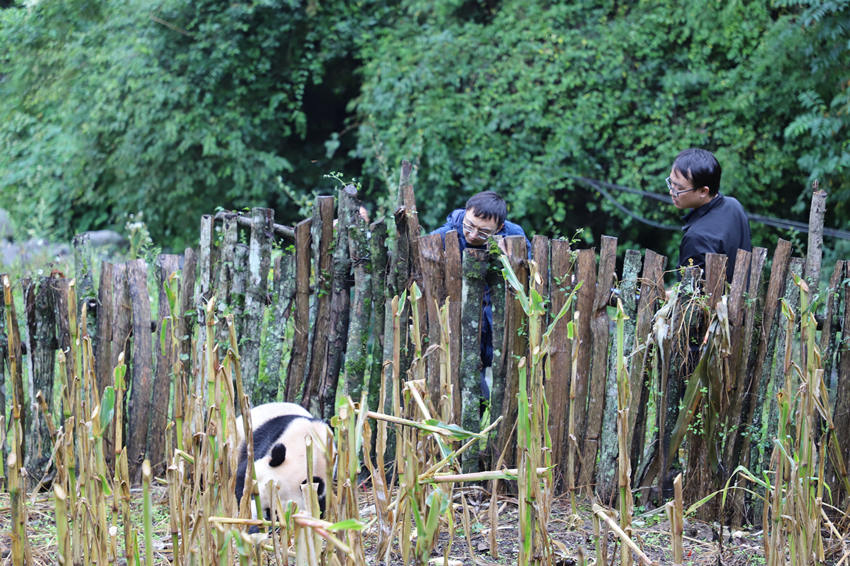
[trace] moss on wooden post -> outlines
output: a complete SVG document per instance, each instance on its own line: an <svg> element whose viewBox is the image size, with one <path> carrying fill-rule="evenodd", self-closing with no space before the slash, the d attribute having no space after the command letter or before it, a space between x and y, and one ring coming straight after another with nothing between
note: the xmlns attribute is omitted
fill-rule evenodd
<svg viewBox="0 0 850 566"><path fill-rule="evenodd" d="M480 431L480 417L481 395L480 383L481 375L481 362L480 333L482 313L482 299L486 283L485 279L488 266L488 254L485 250L466 249L463 258L463 280L462 295L463 299L461 319L462 337L461 370L462 387L461 391L462 401L461 426L467 430ZM478 448L475 444L464 455L462 464L464 473L479 471Z"/></svg>

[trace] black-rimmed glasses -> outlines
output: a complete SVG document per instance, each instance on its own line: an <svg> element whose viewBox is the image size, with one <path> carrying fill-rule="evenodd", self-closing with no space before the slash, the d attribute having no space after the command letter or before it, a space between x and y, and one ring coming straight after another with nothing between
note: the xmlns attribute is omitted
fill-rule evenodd
<svg viewBox="0 0 850 566"><path fill-rule="evenodd" d="M495 232L493 229L481 228L473 225L466 221L462 221L462 225L465 232L470 234L475 233L486 239L493 235Z"/></svg>
<svg viewBox="0 0 850 566"><path fill-rule="evenodd" d="M676 189L673 182L671 181L671 177L668 176L665 180L668 190L676 196L699 189L700 187L692 187L680 190Z"/></svg>

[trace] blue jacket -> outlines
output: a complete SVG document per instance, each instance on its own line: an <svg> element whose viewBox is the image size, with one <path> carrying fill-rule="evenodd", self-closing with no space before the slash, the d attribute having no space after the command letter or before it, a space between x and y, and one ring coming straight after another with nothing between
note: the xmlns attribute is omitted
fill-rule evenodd
<svg viewBox="0 0 850 566"><path fill-rule="evenodd" d="M483 300L483 311L481 335L481 355L483 366L488 367L492 365L493 355L492 332L492 306L489 288L485 288ZM464 236L462 224L466 209L457 209L449 214L444 225L430 234L440 234L445 246L445 234L453 229L458 233L459 247L462 256L464 250L468 247L483 248L483 246L469 246ZM527 251L529 258L531 254L531 244L521 226L506 220L501 230L494 235L501 236L522 236L526 239Z"/></svg>

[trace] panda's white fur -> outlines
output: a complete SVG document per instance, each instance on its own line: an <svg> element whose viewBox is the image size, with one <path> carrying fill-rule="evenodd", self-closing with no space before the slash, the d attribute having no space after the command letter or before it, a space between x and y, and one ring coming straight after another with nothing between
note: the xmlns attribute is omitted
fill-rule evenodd
<svg viewBox="0 0 850 566"><path fill-rule="evenodd" d="M288 501L294 501L300 509L306 509L301 487L307 480L306 437L311 435L313 442L313 482L317 484L320 507L323 511L328 479L326 451L332 449L329 427L322 421L314 418L300 406L290 403L271 403L255 407L251 412L252 432L254 443L254 465L263 513L268 517L270 513L272 493L275 489L284 509ZM247 447L242 440L239 445L239 465L237 470L236 493L238 500L242 496L247 465Z"/></svg>
<svg viewBox="0 0 850 566"><path fill-rule="evenodd" d="M278 416L289 415L302 416L308 418L313 418L309 411L297 404L288 402L272 402L259 405L251 409L251 424L252 430L256 430L269 420ZM241 447L245 439L243 417L240 415L236 420L237 447Z"/></svg>

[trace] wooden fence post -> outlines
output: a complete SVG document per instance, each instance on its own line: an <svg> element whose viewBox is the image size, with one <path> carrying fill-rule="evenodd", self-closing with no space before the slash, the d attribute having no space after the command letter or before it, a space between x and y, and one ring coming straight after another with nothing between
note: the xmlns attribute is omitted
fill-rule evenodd
<svg viewBox="0 0 850 566"><path fill-rule="evenodd" d="M517 415L518 367L521 358L528 356L528 339L525 331L527 319L520 303L509 286L505 286L505 314L503 359L504 373L504 392L501 398L501 414L503 419L499 427L498 437L493 456L498 458L497 452L514 445L515 432L513 430ZM522 236L509 236L504 239L511 266L521 284L527 291L528 283L528 271L526 264L528 253L526 239ZM505 452L505 465L512 465L516 457L516 451L509 448Z"/></svg>
<svg viewBox="0 0 850 566"><path fill-rule="evenodd" d="M132 392L129 403L129 426L127 438L127 451L130 476L134 482L140 479L141 465L145 456L151 412L153 379L152 378L152 366L151 307L147 289L147 267L143 259L127 262L127 273L129 292L132 305L133 353Z"/></svg>
<svg viewBox="0 0 850 566"><path fill-rule="evenodd" d="M592 360L590 382L588 387L587 412L584 430L585 436L582 457L583 463L579 481L580 485L590 485L595 476L596 457L600 439L604 407L608 354L609 328L610 319L607 313L607 309L612 287L616 262L616 247L617 239L609 236L602 236L598 272L594 293L591 324L592 344Z"/></svg>
<svg viewBox="0 0 850 566"><path fill-rule="evenodd" d="M717 460L722 454L722 437L710 433L723 431L722 424L726 415L726 406L721 406L721 399L725 398L727 388L731 388L731 365L727 358L705 374L708 379L700 385L706 389L706 394L701 395L701 400L697 409L703 418L701 427L688 428L686 448L688 452L686 476L689 480L684 487L687 499L692 502L697 501L720 487L720 473ZM706 266L703 293L707 299L708 307L713 313L724 294L727 272L727 258L724 254L707 253L705 257ZM708 329L708 321L702 312L697 312L696 316L698 320L694 327L697 331L696 341L690 341L700 356L708 355L707 351L701 349L700 341ZM719 500L715 498L710 500L698 510L698 516L705 520L717 519L716 513L719 508ZM688 382L698 377L693 371L699 361L695 359L687 364ZM669 402L678 402L671 398ZM714 459L708 456L713 453Z"/></svg>
<svg viewBox="0 0 850 566"><path fill-rule="evenodd" d="M324 372L330 333L330 303L332 288L332 257L329 252L333 234L334 196L319 196L316 200L311 228L316 293L315 306L315 321L311 328L312 338L309 354L309 364L302 403L313 415L322 415L323 411L321 406L320 389Z"/></svg>
<svg viewBox="0 0 850 566"><path fill-rule="evenodd" d="M194 351L192 347L195 324L198 318L197 314L194 310L195 298L194 291L196 280L196 273L197 259L193 248L186 248L183 256L176 326L176 334L179 345L179 375L175 376L174 399L174 407L173 414L176 422L184 422L184 431L189 424L185 418L189 410L188 404L192 398L191 393L195 390L192 379L199 364L193 359Z"/></svg>
<svg viewBox="0 0 850 566"><path fill-rule="evenodd" d="M449 305L450 378L453 390L453 405L452 410L453 422L459 421L461 417L462 405L460 375L461 351L462 336L461 327L462 299L462 260L459 248L459 238L457 232L451 231L445 235L445 287ZM491 297L497 292L491 284ZM504 293L502 293L502 317L504 310L503 305ZM494 350L496 346L496 340L494 331ZM491 409L491 415L498 414ZM494 358L494 370L497 365ZM496 306L495 301L493 307L495 312ZM498 346L501 350L501 342ZM494 321L496 316L494 311Z"/></svg>
<svg viewBox="0 0 850 566"><path fill-rule="evenodd" d="M6 334L8 342L7 351L7 359L10 377L12 381L10 389L12 393L11 420L19 420L21 427L21 431L26 430L26 423L32 416L27 414L23 383L22 362L22 349L19 329L10 278L4 274L2 280L4 307ZM15 449L15 457L18 466L24 466L24 456L27 452L27 440L24 435ZM5 446L5 435L2 442Z"/></svg>
<svg viewBox="0 0 850 566"><path fill-rule="evenodd" d="M502 414L507 380L507 367L506 358L508 345L506 341L506 324L510 318L508 314L506 286L500 258L494 255L490 255L486 279L490 297L492 317L492 337L493 357L490 372L492 376L492 385L490 389L490 410L491 420ZM498 437L498 429L490 434L490 440L487 447L493 467L497 466L497 461L502 450L503 446L492 446ZM458 297L463 295L458 287Z"/></svg>
<svg viewBox="0 0 850 566"><path fill-rule="evenodd" d="M172 374L177 354L173 349L171 334L175 321L170 318L170 308L165 288L169 279L179 268L179 255L163 254L158 257L155 265L159 296L158 305L159 323L155 337L156 366L153 381L150 427L148 432L147 455L155 473L159 475L164 473L170 455L165 454L165 439L172 385L177 377Z"/></svg>
<svg viewBox="0 0 850 566"><path fill-rule="evenodd" d="M489 261L486 251L468 248L464 251L463 266L463 275L462 338L461 374L462 378L462 404L461 425L464 429L476 432L480 431L481 390L480 386L481 372L481 347L482 301L486 283L486 272ZM477 442L463 456L462 466L465 473L478 471L479 467L478 457L479 453Z"/></svg>
<svg viewBox="0 0 850 566"><path fill-rule="evenodd" d="M659 300L665 299L663 273L668 258L648 249L645 253L639 291L640 297L637 307L635 326L634 353L629 367L630 377L631 402L628 425L631 451L630 458L635 471L641 468L644 460L644 437L646 433L646 408L649 398L650 389L645 382L645 373L650 355L650 346L652 342L650 335L653 317Z"/></svg>
<svg viewBox="0 0 850 566"><path fill-rule="evenodd" d="M295 254L288 250L284 250L283 254L275 259L274 272L274 290L271 309L273 313L262 348L262 356L265 360L266 376L277 385L276 395L285 396L285 385L286 377L281 371L286 335L286 331L291 314L295 296L296 285L295 272ZM290 342L287 355L291 360L292 350L292 345Z"/></svg>
<svg viewBox="0 0 850 566"><path fill-rule="evenodd" d="M96 368L96 378L98 398L108 384L112 384L112 369L111 365L113 341L112 336L112 327L115 306L114 299L113 282L114 264L104 261L101 265L100 283L98 291L97 326L97 339L94 345Z"/></svg>
<svg viewBox="0 0 850 566"><path fill-rule="evenodd" d="M573 487L581 487L579 480L581 469L585 464L583 460L583 451L586 435L587 400L590 377L592 345L591 322L596 283L596 249L579 250L576 268L576 283L583 283L578 293L576 311L578 315L577 324L577 342L573 343L573 348L578 348L575 371L571 378L576 382L571 384L571 398L574 393L573 407L575 414L571 419L575 422L577 432L582 430L582 437L569 441L577 443L568 451L577 465L572 466L575 476L572 480Z"/></svg>
<svg viewBox="0 0 850 566"><path fill-rule="evenodd" d="M371 320L372 330L371 366L369 371L368 402L370 410L377 411L379 401L385 336L384 331L385 312L387 301L385 289L387 278L387 250L386 245L387 227L383 218L370 224L371 239L370 244L370 249L372 272L371 286L372 316Z"/></svg>
<svg viewBox="0 0 850 566"><path fill-rule="evenodd" d="M439 309L446 299L445 280L445 271L446 261L442 237L439 233L419 237L419 248L421 253L422 273L428 328L428 338L431 345L440 345L441 329L439 317ZM439 407L440 401L440 376L439 372L441 355L432 354L426 354L426 379L431 400L434 407Z"/></svg>
<svg viewBox="0 0 850 566"><path fill-rule="evenodd" d="M51 439L45 420L51 416L46 414L43 419L38 417L39 409L35 394L41 391L47 401L49 409L53 410L53 394L56 338L55 307L49 278L42 276L36 281L24 279L24 294L27 325L30 378L29 402L26 408L29 413L27 433L30 448L24 459L31 479L38 480L46 473L52 451Z"/></svg>
<svg viewBox="0 0 850 566"><path fill-rule="evenodd" d="M810 209L807 252L805 263L804 276L811 289L818 289L821 267L823 252L823 241L824 219L826 208L827 191L817 189L819 181L815 180L812 185L813 190Z"/></svg>
<svg viewBox="0 0 850 566"><path fill-rule="evenodd" d="M240 293L235 293L236 280L239 276L238 271L244 266L237 261L237 246L239 242L239 234L237 216L234 212L221 215L221 241L218 251L220 259L218 266L218 275L214 291L216 298L215 310L220 320L224 321L224 316L229 309L234 315L234 321L237 331L237 336L241 336L243 300L244 296ZM217 339L220 343L229 344L229 331L226 324L218 324L217 329ZM244 272L240 275L244 277Z"/></svg>
<svg viewBox="0 0 850 566"><path fill-rule="evenodd" d="M568 325L573 319L572 315L576 306L572 306L552 331L549 359L551 373L547 388L547 398L550 408L550 433L552 441L552 461L557 464L556 473L563 476L566 464L568 423L569 419L569 393L571 377L571 365L573 346L577 339L568 339ZM551 312L555 314L559 313L573 288L573 277L575 260L568 240L556 239L551 241L551 263L550 278Z"/></svg>
<svg viewBox="0 0 850 566"><path fill-rule="evenodd" d="M0 415L2 422L0 422L0 430L6 430L5 425L5 418L7 406L6 397L6 377L5 368L7 364L8 352L8 342L5 312L5 301L0 299ZM5 465L7 456L6 447L6 439L4 435L0 440L0 461ZM5 472L0 469L0 490L6 490ZM0 274L1 281L5 274Z"/></svg>
<svg viewBox="0 0 850 566"><path fill-rule="evenodd" d="M359 213L360 204L357 198L357 191L353 185L347 185L338 191L337 223L336 236L333 256L330 313L330 333L320 393L322 413L327 420L333 415L335 396L346 347L350 320L350 292L351 264L349 244L349 228L362 227L364 222Z"/></svg>
<svg viewBox="0 0 850 566"><path fill-rule="evenodd" d="M618 423L619 391L617 377L617 369L620 361L617 357L617 346L613 342L609 351L607 371L605 379L605 398L599 450L599 463L596 475L597 493L603 502L613 502L617 492L618 480L617 475L619 459ZM623 354L624 362L628 359L634 346L635 321L637 308L635 293L637 286L637 278L641 268L641 253L636 250L627 250L617 296L622 304L624 313L627 318L624 322ZM626 429L627 439L624 445L628 446L629 435ZM631 407L631 399L629 399L629 410Z"/></svg>
<svg viewBox="0 0 850 566"><path fill-rule="evenodd" d="M311 229L312 219L307 219L298 223L295 228L295 286L294 336L285 385L285 401L298 402L302 401L303 388L309 363L310 313L310 287Z"/></svg>
<svg viewBox="0 0 850 566"><path fill-rule="evenodd" d="M251 210L251 226L248 256L247 283L245 293L245 314L240 336L240 362L245 390L254 405L275 400L279 384L274 375L260 375L260 348L264 316L268 297L268 276L270 268L274 218L272 209L256 207Z"/></svg>
<svg viewBox="0 0 850 566"><path fill-rule="evenodd" d="M838 381L836 392L834 418L837 431L841 431L846 435L850 429L850 283L845 278L841 285L843 289L843 315L841 319L841 330L842 340L838 351L839 361ZM850 441L845 437L844 441L839 443L842 447L843 458L846 467L850 462ZM845 507L850 495L845 490L844 495ZM844 261L846 268L850 271L850 262ZM841 486L846 478L839 478Z"/></svg>
<svg viewBox="0 0 850 566"><path fill-rule="evenodd" d="M215 236L214 217L210 215L202 215L200 222L200 229L198 258L199 282L194 306L200 331L195 345L196 349L193 356L202 361L205 344L206 310L206 303L213 295L213 287L214 267L218 261L218 251L215 245ZM196 381L194 394L203 399L206 394L204 384L207 378L203 363L197 363L198 373Z"/></svg>
<svg viewBox="0 0 850 566"><path fill-rule="evenodd" d="M368 237L365 221L361 219L357 210L356 220L348 229L349 254L353 268L354 280L354 294L349 323L344 368L345 388L355 401L359 401L366 386L368 349L370 335L369 328L370 317L376 300L372 297L372 261L370 253Z"/></svg>
<svg viewBox="0 0 850 566"><path fill-rule="evenodd" d="M778 310L780 297L784 292L786 271L790 260L791 248L790 242L780 239L774 254L769 281L763 305L761 324L758 326L758 348L751 350L751 355L755 353L752 363L748 362L748 368L752 368L751 374L753 381L751 388L750 406L744 417L744 422L752 423L751 432L760 431L761 419L761 411L767 387L776 338L776 323L782 312ZM751 449L753 434L749 434L744 437L740 450L741 464L749 468L754 453Z"/></svg>

